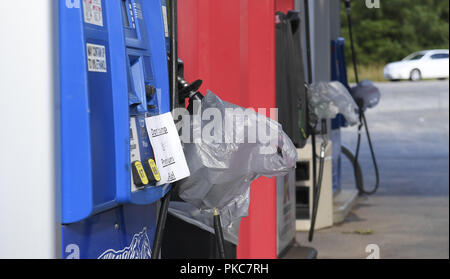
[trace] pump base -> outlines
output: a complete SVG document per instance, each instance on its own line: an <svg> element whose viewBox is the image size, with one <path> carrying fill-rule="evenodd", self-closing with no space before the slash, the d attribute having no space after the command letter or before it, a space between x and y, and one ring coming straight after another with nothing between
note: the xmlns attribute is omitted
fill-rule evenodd
<svg viewBox="0 0 450 279"><path fill-rule="evenodd" d="M333 223L336 224L342 223L346 218L351 211L355 204L356 204L358 196L358 191L356 190L342 190L334 196L333 203Z"/></svg>
<svg viewBox="0 0 450 279"><path fill-rule="evenodd" d="M278 257L281 259L316 259L318 254L317 250L315 248L302 246L297 242L294 243L287 251Z"/></svg>

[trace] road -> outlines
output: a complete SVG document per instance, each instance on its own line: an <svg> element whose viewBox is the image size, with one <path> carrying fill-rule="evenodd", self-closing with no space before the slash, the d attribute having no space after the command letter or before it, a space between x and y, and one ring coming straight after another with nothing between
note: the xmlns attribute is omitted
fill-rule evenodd
<svg viewBox="0 0 450 279"><path fill-rule="evenodd" d="M318 231L312 244L307 243L305 233L297 233L297 239L304 245L311 245L318 250L319 258L367 258L366 247L370 244L379 245L381 258L449 258L449 252L449 81L424 81L415 83L409 82L377 83L382 93L382 99L379 106L367 112L367 116L376 152L380 170L381 182L379 192L372 196L359 198L357 205L344 223L329 229ZM367 141L364 136L361 158L361 163L368 189L374 184L374 176ZM343 188L354 187L353 174L351 164L343 158ZM342 143L354 150L356 144L356 128L345 128L342 133ZM373 233L362 235L351 232L368 230Z"/></svg>

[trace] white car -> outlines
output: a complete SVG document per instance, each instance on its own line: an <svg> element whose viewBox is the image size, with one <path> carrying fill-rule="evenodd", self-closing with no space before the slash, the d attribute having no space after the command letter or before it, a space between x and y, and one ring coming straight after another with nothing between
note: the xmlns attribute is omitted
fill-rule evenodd
<svg viewBox="0 0 450 279"><path fill-rule="evenodd" d="M443 79L449 77L449 50L429 50L417 52L410 55L403 59L402 61L390 63L384 68L384 78L390 80L397 80L408 79L412 81L417 81L422 79L435 78Z"/></svg>

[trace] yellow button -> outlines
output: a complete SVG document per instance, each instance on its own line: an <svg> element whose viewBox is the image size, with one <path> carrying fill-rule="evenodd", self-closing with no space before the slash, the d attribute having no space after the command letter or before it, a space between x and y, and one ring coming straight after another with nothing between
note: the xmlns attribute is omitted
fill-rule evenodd
<svg viewBox="0 0 450 279"><path fill-rule="evenodd" d="M132 163L132 168L134 184L137 186L144 186L149 184L149 180L147 176L143 166L141 162L140 161L136 161Z"/></svg>
<svg viewBox="0 0 450 279"><path fill-rule="evenodd" d="M149 168L156 182L160 182L161 181L161 177L156 165L155 161L153 159L149 159L148 162Z"/></svg>

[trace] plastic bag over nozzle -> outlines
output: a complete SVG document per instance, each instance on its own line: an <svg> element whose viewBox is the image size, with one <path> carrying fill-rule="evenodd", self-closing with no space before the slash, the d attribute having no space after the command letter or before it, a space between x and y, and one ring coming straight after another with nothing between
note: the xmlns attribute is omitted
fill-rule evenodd
<svg viewBox="0 0 450 279"><path fill-rule="evenodd" d="M368 80L364 80L359 82L356 86L352 88L351 93L356 102L363 112L369 108L373 108L379 104L381 98L381 94L379 90L372 81Z"/></svg>
<svg viewBox="0 0 450 279"><path fill-rule="evenodd" d="M312 84L308 86L308 98L310 114L310 124L313 128L320 120L329 119L334 119L339 113L342 114L350 125L355 125L359 123L358 106L350 93L342 83L334 81L332 82L320 82Z"/></svg>
<svg viewBox="0 0 450 279"><path fill-rule="evenodd" d="M245 109L233 104L223 101L211 91L199 102L201 107L193 109L196 113L192 116L187 116L191 121L183 121L181 136L184 141L183 145L191 176L179 182L178 187L179 196L187 203L172 202L170 212L188 222L213 233L213 221L211 217L215 208L220 210L225 239L233 243L237 244L240 219L248 214L250 198L250 185L252 181L262 176L270 177L287 175L295 167L297 159L297 151L293 143L283 131L281 125L275 121L250 109Z"/></svg>

